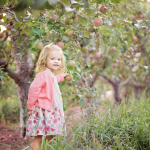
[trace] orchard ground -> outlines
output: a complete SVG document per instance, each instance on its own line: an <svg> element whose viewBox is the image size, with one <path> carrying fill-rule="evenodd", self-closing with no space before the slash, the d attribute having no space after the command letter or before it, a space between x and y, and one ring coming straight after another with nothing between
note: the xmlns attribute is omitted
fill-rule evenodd
<svg viewBox="0 0 150 150"><path fill-rule="evenodd" d="M19 123L13 124L5 125L5 123L0 125L0 149L9 150L22 150L27 147L30 146L32 139L31 137L21 138L20 135L19 127ZM68 135L71 130L73 125L74 124L78 123L81 118L82 120L82 115L85 115L86 111L84 108L81 112L81 110L80 106L75 106L71 108L67 110L66 110L65 114L67 118L66 120L67 122L67 133ZM100 111L104 111L105 110L104 107L100 106Z"/></svg>

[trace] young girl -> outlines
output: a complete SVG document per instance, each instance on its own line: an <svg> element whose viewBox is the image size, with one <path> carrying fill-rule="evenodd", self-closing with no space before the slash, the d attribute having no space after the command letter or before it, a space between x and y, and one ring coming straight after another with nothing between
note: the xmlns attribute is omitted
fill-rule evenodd
<svg viewBox="0 0 150 150"><path fill-rule="evenodd" d="M45 136L45 140L51 141L50 140L54 137L52 136L60 134L65 135L66 131L65 130L65 120L63 108L63 104L61 94L58 83L59 82L64 80L64 77L68 76L70 74L64 73L65 69L65 57L61 48L56 45L52 44L49 44L43 48L41 52L38 60L36 64L36 71L41 72L37 74L30 87L28 97L28 102L29 118L27 123L27 127L26 134L28 136L35 136L34 137L31 148L33 150L39 150L41 145L42 140L42 136Z"/></svg>

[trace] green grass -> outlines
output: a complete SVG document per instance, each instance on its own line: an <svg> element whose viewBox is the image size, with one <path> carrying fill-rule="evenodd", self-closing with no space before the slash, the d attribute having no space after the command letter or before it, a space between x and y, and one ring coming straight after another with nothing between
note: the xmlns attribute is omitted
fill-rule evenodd
<svg viewBox="0 0 150 150"><path fill-rule="evenodd" d="M105 107L105 112L99 112L93 107L89 107L91 113L88 113L86 118L82 121L80 121L78 125L73 127L71 134L66 138L60 136L58 140L53 142L50 147L54 150L72 150L70 149L77 150L93 150L91 149L98 150L150 150L150 99L144 97L139 100L137 100L134 98L128 100L124 102L119 106L116 105L113 110L110 105Z"/></svg>
<svg viewBox="0 0 150 150"><path fill-rule="evenodd" d="M113 110L110 103L104 103L105 111L103 112L97 108L92 106L87 108L87 113L83 120L79 120L78 125L73 124L73 129L67 137L59 136L57 140L55 138L51 144L47 143L51 150L150 150L150 99L143 96L138 100L135 98L131 98L125 101L120 105L116 105ZM15 96L9 98L5 100L1 100L0 107L0 118L4 116L8 119L19 120L19 100ZM43 146L46 145L43 139Z"/></svg>

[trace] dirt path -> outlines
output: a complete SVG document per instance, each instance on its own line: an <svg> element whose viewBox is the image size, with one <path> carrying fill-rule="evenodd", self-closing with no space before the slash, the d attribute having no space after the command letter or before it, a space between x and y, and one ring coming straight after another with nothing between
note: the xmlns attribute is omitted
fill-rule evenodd
<svg viewBox="0 0 150 150"><path fill-rule="evenodd" d="M0 150L21 150L26 147L30 145L31 141L31 139L30 137L24 138L20 138L19 125L20 124L17 124L13 126L12 127L8 125L2 126L0 126ZM85 108L84 110L83 108L82 112L80 106L76 106L71 108L66 111L65 112L66 119L67 125L66 124L67 132L68 135L71 130L72 130L72 126L79 123L81 119L82 119L86 112ZM100 111L104 111L104 108L102 107L99 108ZM4 139L3 137L4 135Z"/></svg>

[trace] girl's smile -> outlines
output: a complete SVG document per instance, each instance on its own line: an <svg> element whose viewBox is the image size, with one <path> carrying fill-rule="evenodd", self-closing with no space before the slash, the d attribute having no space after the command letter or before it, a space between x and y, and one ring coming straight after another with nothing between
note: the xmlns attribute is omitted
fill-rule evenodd
<svg viewBox="0 0 150 150"><path fill-rule="evenodd" d="M50 51L48 54L46 62L46 66L54 73L55 70L59 69L60 65L61 67L62 52L58 50L59 51Z"/></svg>

